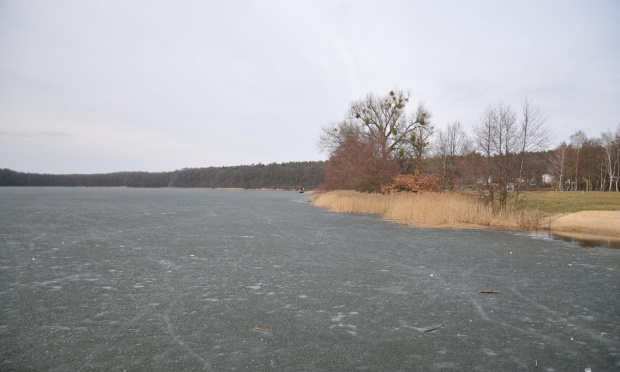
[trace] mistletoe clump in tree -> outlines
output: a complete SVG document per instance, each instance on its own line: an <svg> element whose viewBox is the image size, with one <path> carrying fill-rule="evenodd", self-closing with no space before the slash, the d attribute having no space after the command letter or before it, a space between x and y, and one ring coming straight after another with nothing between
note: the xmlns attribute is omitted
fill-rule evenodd
<svg viewBox="0 0 620 372"><path fill-rule="evenodd" d="M430 112L421 103L417 106L417 110L412 114L406 113L406 107L410 100L411 93L399 90L395 90L384 96L379 96L372 93L368 94L365 99L353 102L348 114L348 119L354 123L369 137L373 138L377 145L378 155L384 158L392 157L402 159L414 157L418 147L427 145L427 143L420 143L418 134L421 129L430 127Z"/></svg>
<svg viewBox="0 0 620 372"><path fill-rule="evenodd" d="M363 99L352 103L344 120L323 128L318 144L319 148L330 155L330 161L326 170L326 180L337 178L341 181L337 185L356 185L352 188L378 192L381 185L391 181L399 172L401 166L409 160L421 157L428 144L427 140L432 128L430 124L430 113L421 103L413 113L407 113L406 108L410 101L411 93L397 90L382 96L370 93ZM354 179L343 180L346 175L356 175ZM356 158L351 157L351 153L356 153ZM355 149L363 149L363 151L352 151ZM326 182L326 188L332 188ZM360 168L365 164L369 166ZM360 156L366 157L360 160Z"/></svg>

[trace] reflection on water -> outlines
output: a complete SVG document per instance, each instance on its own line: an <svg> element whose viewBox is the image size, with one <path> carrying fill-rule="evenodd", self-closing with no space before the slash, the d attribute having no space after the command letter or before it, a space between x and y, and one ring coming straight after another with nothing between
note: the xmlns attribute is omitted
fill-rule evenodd
<svg viewBox="0 0 620 372"><path fill-rule="evenodd" d="M620 249L620 237L614 237L592 234L567 232L547 231L538 231L534 232L527 232L527 235L535 238L553 240L558 240L566 242L576 243L583 247L599 247Z"/></svg>

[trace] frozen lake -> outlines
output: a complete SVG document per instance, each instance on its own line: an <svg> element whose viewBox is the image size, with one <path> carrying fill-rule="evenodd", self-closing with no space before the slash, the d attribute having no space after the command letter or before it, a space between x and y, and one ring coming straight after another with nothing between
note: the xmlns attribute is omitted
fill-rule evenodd
<svg viewBox="0 0 620 372"><path fill-rule="evenodd" d="M412 229L383 221L379 217L332 213L312 206L307 195L291 192L211 190L93 188L0 188L0 371L170 371L174 370L301 371L361 370L374 371L414 370L429 371L569 371L618 371L620 367L620 249L583 248L575 244L492 231L453 231ZM500 291L495 294L479 294L480 290Z"/></svg>

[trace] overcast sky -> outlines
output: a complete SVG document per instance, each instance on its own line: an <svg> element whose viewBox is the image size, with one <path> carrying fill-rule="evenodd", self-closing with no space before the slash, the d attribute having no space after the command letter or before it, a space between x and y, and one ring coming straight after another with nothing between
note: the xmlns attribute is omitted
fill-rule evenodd
<svg viewBox="0 0 620 372"><path fill-rule="evenodd" d="M315 147L322 126L343 118L350 103L372 92L384 94L395 88L409 89L432 110L434 124L440 129L458 119L469 131L489 103L501 100L516 109L527 96L545 112L556 144L582 128L590 138L620 124L620 1L434 1L226 1L0 0L0 168L31 172L60 173L92 173L135 170L166 171L184 168L326 159Z"/></svg>

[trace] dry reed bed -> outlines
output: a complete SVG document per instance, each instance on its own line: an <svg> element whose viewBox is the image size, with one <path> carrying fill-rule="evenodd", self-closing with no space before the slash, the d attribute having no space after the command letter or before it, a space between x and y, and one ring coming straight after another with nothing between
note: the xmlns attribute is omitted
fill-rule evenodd
<svg viewBox="0 0 620 372"><path fill-rule="evenodd" d="M456 193L444 192L440 193L426 192L417 194L403 193L385 195L361 193L352 191L333 191L314 195L313 204L336 212L370 214L377 214L394 221L412 226L435 227L481 227L518 228L533 229L538 228L542 215L535 211L511 208L500 210L489 205L485 205L473 197Z"/></svg>

